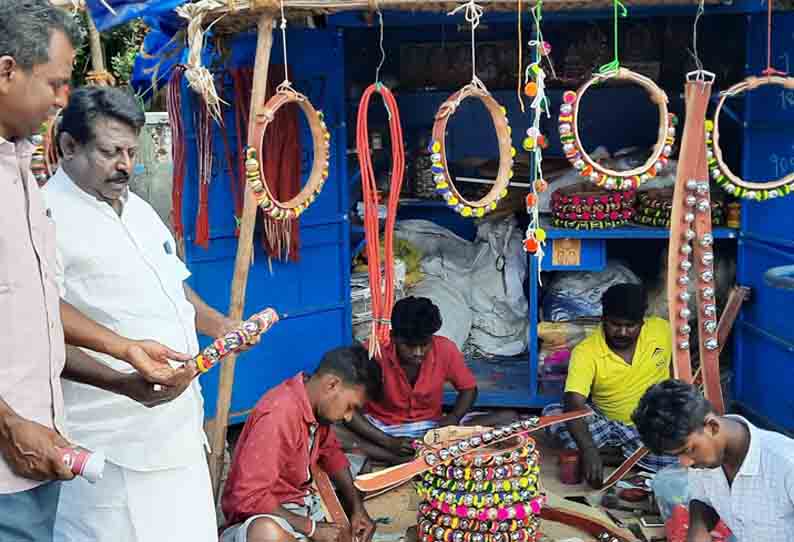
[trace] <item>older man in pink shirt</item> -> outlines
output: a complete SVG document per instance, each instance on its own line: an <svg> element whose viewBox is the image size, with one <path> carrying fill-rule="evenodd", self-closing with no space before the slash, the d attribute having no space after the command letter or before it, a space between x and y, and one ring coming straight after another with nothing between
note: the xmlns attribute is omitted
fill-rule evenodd
<svg viewBox="0 0 794 542"><path fill-rule="evenodd" d="M4 205L0 217L0 313L2 320L0 335L0 513L0 541L50 541L60 485L52 480L68 480L74 476L62 462L59 450L70 445L64 434L64 410L60 379L65 364L64 341L108 354L131 364L145 380L171 386L181 386L193 376L187 369L172 370L167 359L183 360L187 357L152 341L129 341L85 318L76 309L60 301L55 274L55 228L29 169L32 147L26 138L36 132L53 110L64 106L79 34L74 18L44 0L0 0L0 201Z"/></svg>

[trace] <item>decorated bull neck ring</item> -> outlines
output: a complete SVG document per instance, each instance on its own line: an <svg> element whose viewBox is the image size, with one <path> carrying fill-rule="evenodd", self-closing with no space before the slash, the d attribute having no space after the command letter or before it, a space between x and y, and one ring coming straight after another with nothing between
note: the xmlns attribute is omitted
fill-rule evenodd
<svg viewBox="0 0 794 542"><path fill-rule="evenodd" d="M668 112L667 96L651 79L622 67L605 74L596 74L576 91L566 91L563 95L563 103L560 108L559 123L559 132L564 154L581 176L599 186L609 190L634 190L646 181L654 177L667 165L674 144L677 120L675 116ZM659 126L657 142L650 156L643 165L629 170L619 171L603 166L591 158L585 150L581 141L578 123L581 98L590 87L608 79L629 81L637 84L647 91L651 100L658 106L659 118Z"/></svg>
<svg viewBox="0 0 794 542"><path fill-rule="evenodd" d="M481 218L487 213L496 209L498 202L506 196L509 182L513 175L513 165L516 149L512 146L511 129L508 122L506 109L498 103L483 85L472 83L453 94L441 105L435 117L429 150L431 154L432 170L437 192L449 206L464 217ZM470 201L463 197L454 184L448 169L446 150L446 128L449 120L465 98L475 98L480 100L489 112L497 135L499 154L499 166L496 179L490 191L479 200Z"/></svg>
<svg viewBox="0 0 794 542"><path fill-rule="evenodd" d="M272 218L279 220L286 220L299 217L314 201L321 191L329 175L330 157L330 135L321 112L317 111L305 96L297 92L288 85L284 83L257 114L254 130L255 147L249 147L246 152L246 178L259 207ZM313 161L307 183L296 196L285 202L277 201L268 185L262 160L268 158L263 156L264 137L278 110L289 103L294 103L302 110L306 117L313 141Z"/></svg>
<svg viewBox="0 0 794 542"><path fill-rule="evenodd" d="M714 113L713 120L706 120L706 138L708 167L711 178L725 191L733 196L753 200L762 201L788 195L794 190L794 172L776 180L766 181L747 181L734 174L724 161L722 151L719 145L719 117L727 98L737 96L745 92L767 85L774 85L781 86L787 89L794 89L794 78L778 76L765 76L761 77L749 77L723 92Z"/></svg>

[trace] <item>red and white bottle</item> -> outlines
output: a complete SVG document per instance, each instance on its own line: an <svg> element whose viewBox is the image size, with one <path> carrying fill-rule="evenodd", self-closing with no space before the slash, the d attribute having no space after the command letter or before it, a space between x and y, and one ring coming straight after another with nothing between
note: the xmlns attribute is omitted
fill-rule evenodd
<svg viewBox="0 0 794 542"><path fill-rule="evenodd" d="M91 483L95 483L102 478L105 465L105 457L104 453L100 451L92 452L79 447L61 449L63 462L77 476L81 476Z"/></svg>

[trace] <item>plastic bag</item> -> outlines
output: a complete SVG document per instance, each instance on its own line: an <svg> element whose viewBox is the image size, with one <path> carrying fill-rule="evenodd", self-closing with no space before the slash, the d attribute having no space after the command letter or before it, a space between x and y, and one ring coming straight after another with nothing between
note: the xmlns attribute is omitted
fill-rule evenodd
<svg viewBox="0 0 794 542"><path fill-rule="evenodd" d="M544 291L543 308L544 320L556 322L573 320L586 317L600 317L602 313L601 299L604 292L612 285L624 283L641 284L640 280L629 268L618 262L610 261L602 272L565 272L557 273Z"/></svg>
<svg viewBox="0 0 794 542"><path fill-rule="evenodd" d="M651 486L661 515L665 522L665 529L668 542L686 542L689 524L689 518L688 505L689 501L688 480L688 469L678 466L664 468L656 474L651 482ZM723 541L730 542L735 540L730 531L724 523L720 521L711 533L713 542Z"/></svg>

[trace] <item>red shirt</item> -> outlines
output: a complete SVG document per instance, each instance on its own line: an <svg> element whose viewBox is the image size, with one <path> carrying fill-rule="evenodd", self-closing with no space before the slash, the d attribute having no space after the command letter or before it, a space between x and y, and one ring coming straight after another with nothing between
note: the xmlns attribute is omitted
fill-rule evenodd
<svg viewBox="0 0 794 542"><path fill-rule="evenodd" d="M476 381L474 375L466 365L462 354L455 343L444 337L433 336L432 345L420 367L416 384L412 387L399 361L394 343L382 351L382 358L379 362L383 373L383 398L378 402L367 402L366 412L386 424L391 425L438 419L442 414L442 407L444 384L449 381L457 391L462 391L476 388Z"/></svg>
<svg viewBox="0 0 794 542"><path fill-rule="evenodd" d="M318 424L306 393L303 372L265 393L249 416L236 446L234 457L222 499L222 508L228 525L239 524L254 515L271 513L283 503L303 504L305 496L311 493L309 468L317 463L329 476L349 466L348 462L331 427ZM310 427L315 429L314 445L310 448Z"/></svg>

